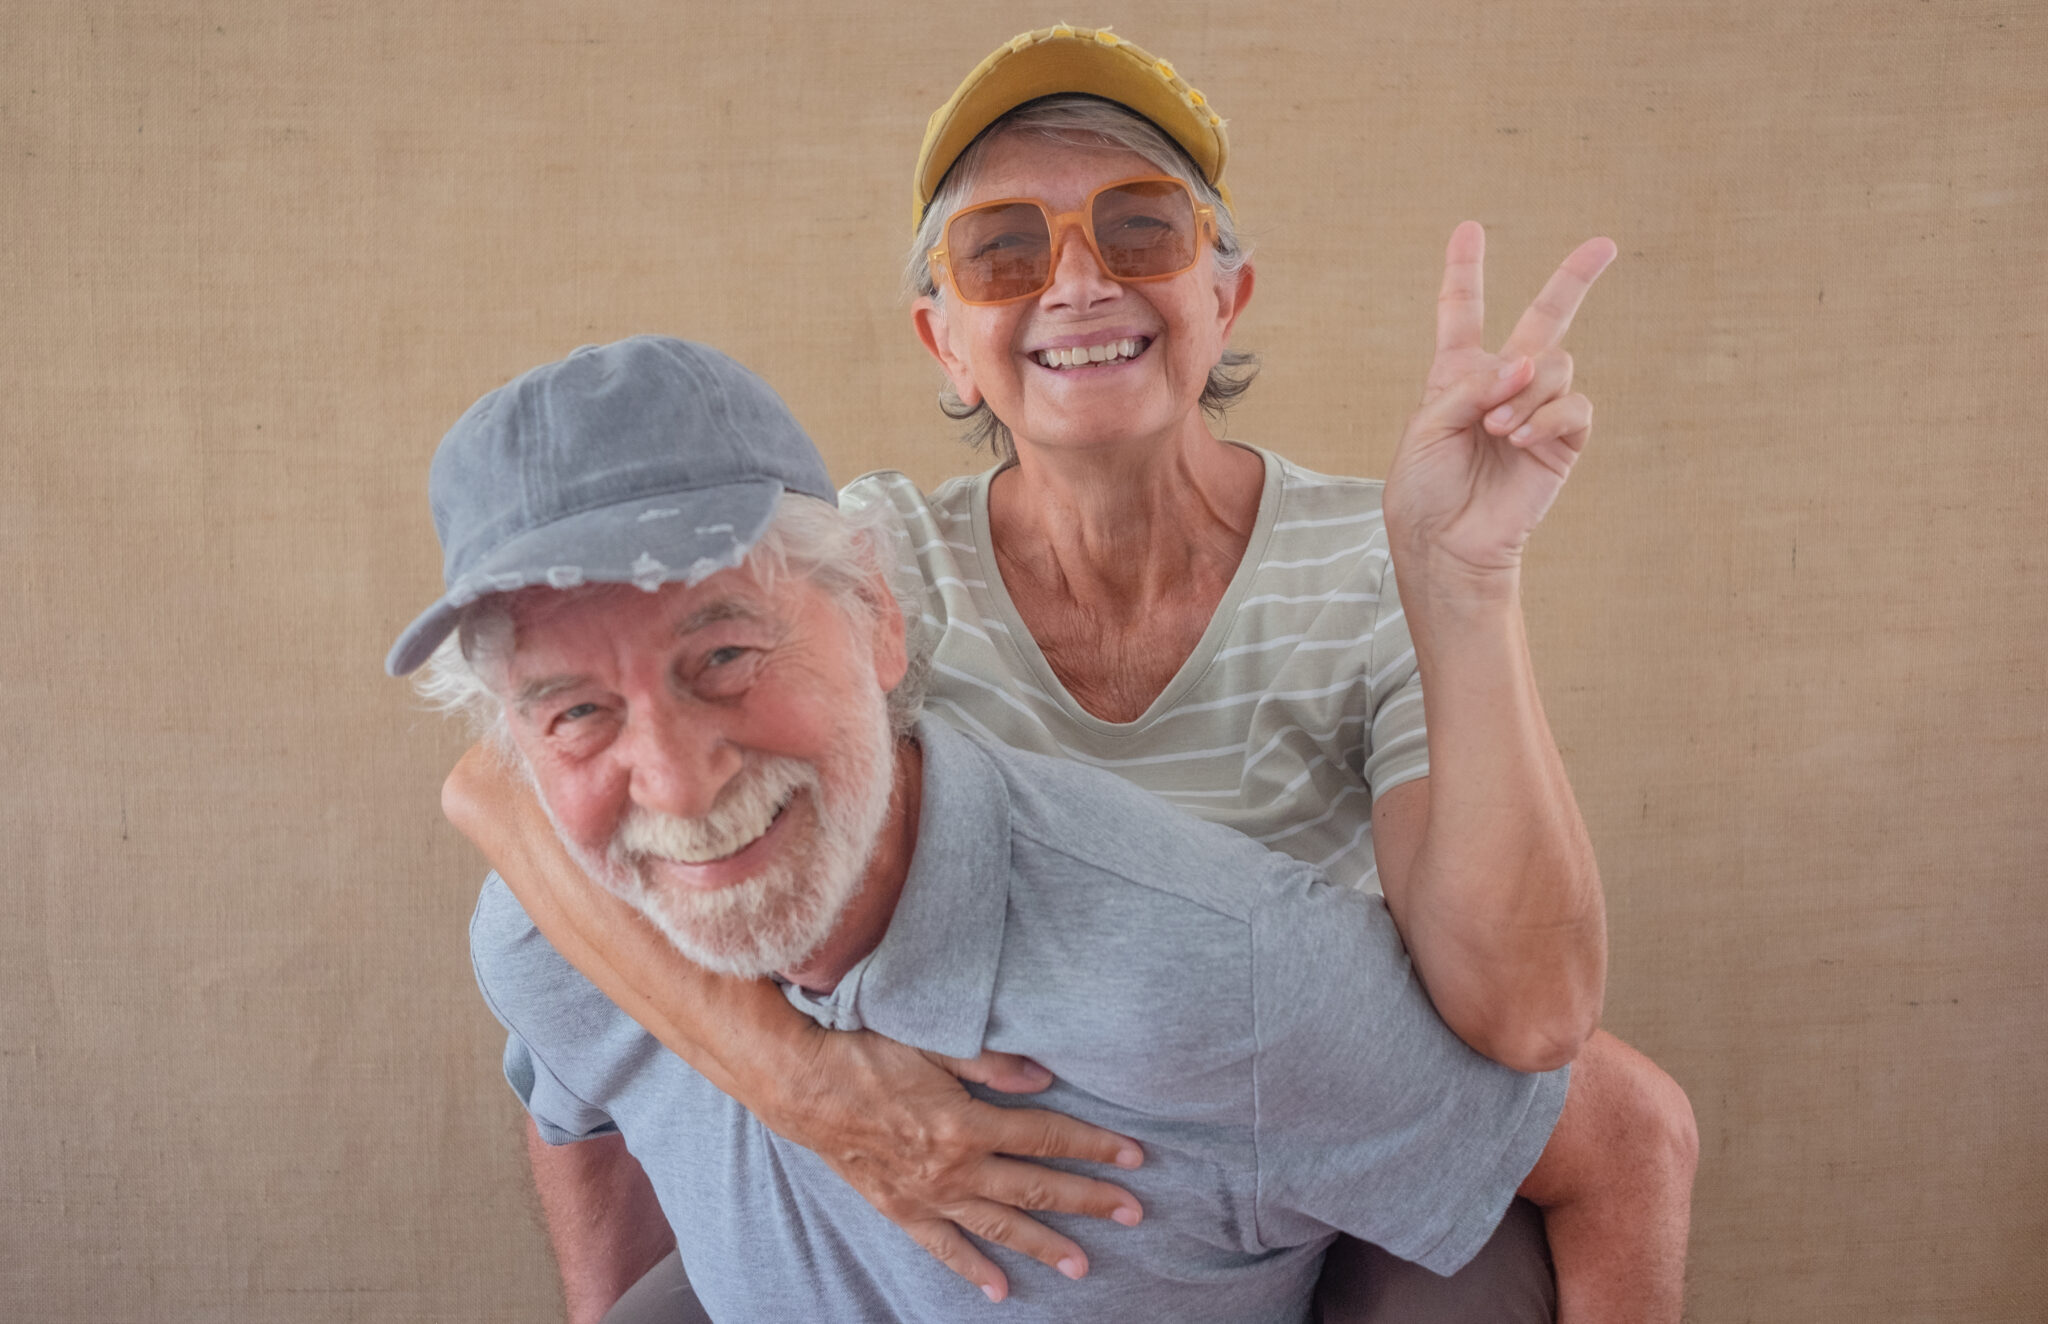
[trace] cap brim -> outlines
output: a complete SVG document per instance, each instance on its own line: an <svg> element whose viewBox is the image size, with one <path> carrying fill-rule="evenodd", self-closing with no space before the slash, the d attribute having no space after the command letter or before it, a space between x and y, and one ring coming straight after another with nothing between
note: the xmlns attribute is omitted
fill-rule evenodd
<svg viewBox="0 0 2048 1324"><path fill-rule="evenodd" d="M567 589L595 583L629 583L651 592L670 582L694 583L740 563L765 531L785 488L770 478L654 496L569 516L515 537L454 584L400 635L385 661L388 674L401 677L420 667L456 626L464 609L482 597L533 587Z"/></svg>

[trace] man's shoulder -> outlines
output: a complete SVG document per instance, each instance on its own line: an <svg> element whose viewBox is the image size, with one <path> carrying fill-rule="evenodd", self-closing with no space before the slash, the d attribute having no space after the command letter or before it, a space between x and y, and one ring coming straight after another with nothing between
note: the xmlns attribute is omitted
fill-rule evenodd
<svg viewBox="0 0 2048 1324"><path fill-rule="evenodd" d="M471 959L480 990L497 1019L509 1029L529 1037L587 1039L615 1029L623 1014L553 948L503 881L493 872L481 888L470 926Z"/></svg>
<svg viewBox="0 0 2048 1324"><path fill-rule="evenodd" d="M490 964L495 974L525 964L545 961L542 952L559 960L519 901L496 873L488 874L480 890L470 925L472 959Z"/></svg>
<svg viewBox="0 0 2048 1324"><path fill-rule="evenodd" d="M1310 866L1273 851L1231 829L1200 820L1107 769L1072 758L1056 758L1014 749L966 735L994 765L1009 795L1012 847L1029 855L1013 861L1019 865L1088 875L1102 882L1145 890L1165 904L1191 904L1239 921L1247 920L1259 900L1279 890L1320 878Z"/></svg>

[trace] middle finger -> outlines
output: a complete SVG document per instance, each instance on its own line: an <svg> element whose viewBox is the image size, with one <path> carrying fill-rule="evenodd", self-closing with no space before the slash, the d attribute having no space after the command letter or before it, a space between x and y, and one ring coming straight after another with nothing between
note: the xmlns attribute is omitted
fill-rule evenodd
<svg viewBox="0 0 2048 1324"><path fill-rule="evenodd" d="M984 1169L986 1178L979 1193L986 1199L1028 1210L1061 1212L1117 1221L1129 1226L1142 1218L1142 1207L1136 1198L1115 1184L1040 1165L1009 1159L991 1159Z"/></svg>
<svg viewBox="0 0 2048 1324"><path fill-rule="evenodd" d="M1594 282L1616 256L1617 248L1612 240L1602 237L1588 240L1571 253L1549 279L1523 315L1500 352L1505 356L1515 354L1536 355L1559 344Z"/></svg>

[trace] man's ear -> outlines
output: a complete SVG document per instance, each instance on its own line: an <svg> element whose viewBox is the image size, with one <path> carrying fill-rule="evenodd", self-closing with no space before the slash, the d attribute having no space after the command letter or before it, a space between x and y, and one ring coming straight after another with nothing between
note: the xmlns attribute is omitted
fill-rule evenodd
<svg viewBox="0 0 2048 1324"><path fill-rule="evenodd" d="M861 591L869 606L872 623L869 633L877 682L885 693L901 683L908 671L908 656L904 615L884 573L876 572L870 576Z"/></svg>
<svg viewBox="0 0 2048 1324"><path fill-rule="evenodd" d="M920 296L912 304L913 323L920 341L945 372L956 394L963 404L971 408L982 401L966 361L954 351L949 338L950 324L946 308L931 296Z"/></svg>

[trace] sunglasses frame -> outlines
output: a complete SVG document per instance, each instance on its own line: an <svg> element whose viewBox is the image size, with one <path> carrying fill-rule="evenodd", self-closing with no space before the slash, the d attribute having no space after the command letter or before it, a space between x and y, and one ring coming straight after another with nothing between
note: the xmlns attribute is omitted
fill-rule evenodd
<svg viewBox="0 0 2048 1324"><path fill-rule="evenodd" d="M940 243L928 252L928 262L934 270L944 270L947 285L962 304L977 307L993 307L1037 297L1054 284L1068 229L1078 230L1101 272L1120 284L1135 284L1173 278L1193 269L1201 259L1204 243L1215 244L1218 234L1213 205L1200 201L1186 181L1170 175L1146 175L1109 182L1090 192L1077 210L1055 213L1043 199L1028 197L994 199L960 208L947 217L940 234ZM1025 204L1035 206L1047 220L1051 256L1045 281L1032 291L996 299L980 300L967 297L960 287L948 254L951 227L958 218L970 212ZM1188 198L1195 221L1195 240L1191 262L1175 270L1137 277L1116 276L1103 258L1090 217L1095 202L1103 193L1136 184L1172 184Z"/></svg>

